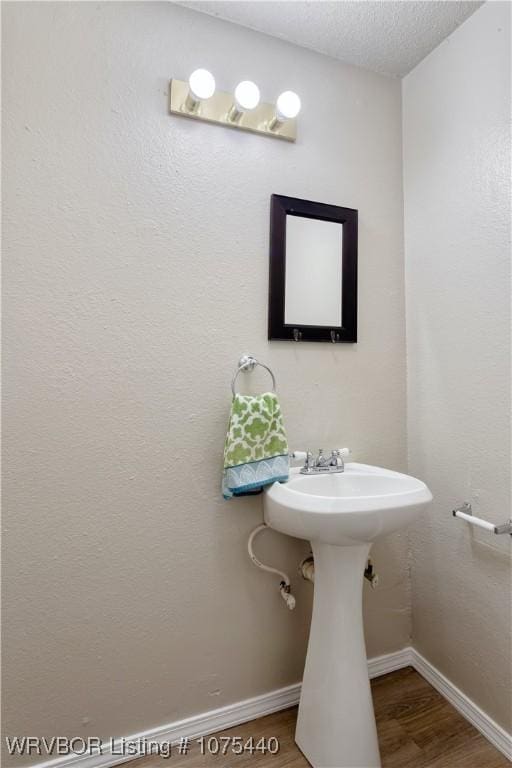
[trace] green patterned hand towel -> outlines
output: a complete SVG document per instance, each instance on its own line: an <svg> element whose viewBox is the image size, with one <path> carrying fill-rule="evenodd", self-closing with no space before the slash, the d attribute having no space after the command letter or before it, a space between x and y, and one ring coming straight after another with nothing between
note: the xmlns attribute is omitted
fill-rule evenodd
<svg viewBox="0 0 512 768"><path fill-rule="evenodd" d="M284 482L289 478L289 466L288 445L279 402L275 393L268 392L257 396L235 394L232 403L230 418L224 451L224 468L222 490L225 499L240 495L257 492L267 485L277 481Z"/></svg>

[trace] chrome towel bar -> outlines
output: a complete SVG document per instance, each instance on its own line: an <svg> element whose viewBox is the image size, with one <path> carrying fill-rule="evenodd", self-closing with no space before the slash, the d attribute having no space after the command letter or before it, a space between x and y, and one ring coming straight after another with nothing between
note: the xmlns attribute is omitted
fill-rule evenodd
<svg viewBox="0 0 512 768"><path fill-rule="evenodd" d="M472 508L470 503L466 502L464 504L456 509L452 511L453 516L464 520L474 526L479 527L495 534L507 534L512 535L512 519L510 519L501 525L494 525L494 524L477 517L473 516Z"/></svg>
<svg viewBox="0 0 512 768"><path fill-rule="evenodd" d="M260 362L251 355L243 355L239 360L237 369L233 377L231 385L233 396L236 394L235 383L236 385L236 380L240 372L252 371L255 366L260 366L268 371L272 379L272 390L275 394L276 388L276 382L275 377L271 369L266 365Z"/></svg>

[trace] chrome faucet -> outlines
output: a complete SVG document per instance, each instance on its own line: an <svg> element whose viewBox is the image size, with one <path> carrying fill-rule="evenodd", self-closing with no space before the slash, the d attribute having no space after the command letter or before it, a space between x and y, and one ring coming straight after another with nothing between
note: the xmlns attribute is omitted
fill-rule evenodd
<svg viewBox="0 0 512 768"><path fill-rule="evenodd" d="M314 463L314 468L318 468L316 469L323 468L329 466L329 461L324 455L323 449L319 449L317 458L316 459Z"/></svg>
<svg viewBox="0 0 512 768"><path fill-rule="evenodd" d="M344 463L342 451L338 449L332 450L330 457L325 457L323 449L319 449L317 457L314 459L310 450L305 453L296 452L292 457L297 458L304 458L304 465L300 470L300 474L340 473L345 471Z"/></svg>

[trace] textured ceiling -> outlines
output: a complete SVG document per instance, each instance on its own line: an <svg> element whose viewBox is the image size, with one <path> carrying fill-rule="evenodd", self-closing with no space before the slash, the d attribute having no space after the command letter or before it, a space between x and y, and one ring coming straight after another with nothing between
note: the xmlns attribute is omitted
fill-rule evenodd
<svg viewBox="0 0 512 768"><path fill-rule="evenodd" d="M478 1L438 0L417 0L385 1L361 0L357 3L350 0L334 2L330 0L313 2L299 0L181 0L181 5L237 23L333 57L347 63L389 75L401 77L407 73L483 3Z"/></svg>

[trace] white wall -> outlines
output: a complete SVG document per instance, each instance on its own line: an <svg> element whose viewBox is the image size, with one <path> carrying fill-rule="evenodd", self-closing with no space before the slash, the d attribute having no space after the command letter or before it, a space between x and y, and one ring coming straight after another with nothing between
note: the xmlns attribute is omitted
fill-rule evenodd
<svg viewBox="0 0 512 768"><path fill-rule="evenodd" d="M413 71L403 81L404 173L408 382L409 469L427 482L436 497L431 511L412 530L413 645L500 724L511 729L511 606L510 539L474 531L450 515L454 505L465 500L472 502L474 513L499 524L511 514L510 386L510 4L489 1Z"/></svg>
<svg viewBox="0 0 512 768"><path fill-rule="evenodd" d="M405 470L405 357L403 281L400 82L349 67L280 41L165 3L3 3L4 307L5 491L4 681L6 734L117 735L131 733L295 682L301 676L309 623L311 587L293 576L299 606L294 614L284 608L273 578L258 572L246 558L246 538L262 516L261 499L221 501L220 472L233 369L241 353L252 351L275 370L292 448L352 446L355 458ZM359 208L360 308L358 345L268 343L266 337L269 204L271 192ZM168 78L185 78L198 65L212 69L221 89L230 89L242 78L256 79L267 101L286 88L298 90L304 104L295 145L168 116ZM382 588L366 595L366 627L370 657L408 644L410 623L405 536L397 535L374 550ZM294 573L306 545L270 533L258 548Z"/></svg>

